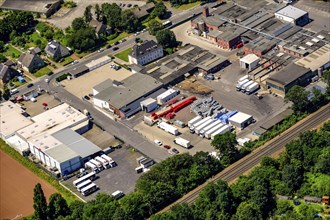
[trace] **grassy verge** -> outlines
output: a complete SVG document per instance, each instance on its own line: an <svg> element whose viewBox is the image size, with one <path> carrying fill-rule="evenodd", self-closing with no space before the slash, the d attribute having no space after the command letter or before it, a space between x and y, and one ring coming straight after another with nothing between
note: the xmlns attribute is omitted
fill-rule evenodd
<svg viewBox="0 0 330 220"><path fill-rule="evenodd" d="M132 48L129 48L119 53L115 54L115 58L116 57L126 62L127 62L129 61L128 56L129 54L132 50Z"/></svg>
<svg viewBox="0 0 330 220"><path fill-rule="evenodd" d="M85 56L86 56L92 52L85 51L87 52L75 53L75 55L80 58L81 58Z"/></svg>
<svg viewBox="0 0 330 220"><path fill-rule="evenodd" d="M198 1L196 2L191 3L187 4L185 4L178 6L173 7L179 10L187 10L196 6L200 4L202 2Z"/></svg>
<svg viewBox="0 0 330 220"><path fill-rule="evenodd" d="M6 47L8 48L6 52L5 51L4 55L11 58L18 58L21 54L21 52L16 49L11 45L10 44Z"/></svg>
<svg viewBox="0 0 330 220"><path fill-rule="evenodd" d="M1 150L14 159L20 163L32 172L37 176L44 180L54 187L66 200L70 205L73 201L77 201L78 199L72 194L60 185L57 180L48 175L48 174L27 158L26 158L21 155L15 150L8 145L1 139L0 140L0 150Z"/></svg>
<svg viewBox="0 0 330 220"><path fill-rule="evenodd" d="M73 63L73 59L69 56L67 57L65 57L63 62L61 62L59 63L63 66L65 66L71 63L72 61Z"/></svg>
<svg viewBox="0 0 330 220"><path fill-rule="evenodd" d="M40 77L45 75L50 72L52 71L46 66L47 67L44 67L38 70L38 71L33 74L35 77Z"/></svg>
<svg viewBox="0 0 330 220"><path fill-rule="evenodd" d="M121 33L116 37L108 41L108 44L112 44L122 39L131 35L131 34L124 32Z"/></svg>

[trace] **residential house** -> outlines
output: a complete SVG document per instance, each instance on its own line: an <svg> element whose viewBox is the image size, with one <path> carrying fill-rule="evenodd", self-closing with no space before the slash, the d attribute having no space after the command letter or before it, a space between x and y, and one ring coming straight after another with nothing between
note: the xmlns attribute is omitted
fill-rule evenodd
<svg viewBox="0 0 330 220"><path fill-rule="evenodd" d="M1 85L6 83L10 81L13 78L18 75L19 75L18 71L11 66L9 66L5 64L0 64L0 83Z"/></svg>
<svg viewBox="0 0 330 220"><path fill-rule="evenodd" d="M163 50L162 46L152 40L150 41L145 41L140 45L134 45L132 51L129 55L129 63L132 64L138 64L143 65L147 64L164 56Z"/></svg>
<svg viewBox="0 0 330 220"><path fill-rule="evenodd" d="M70 54L69 50L58 42L54 41L52 41L48 43L45 49L46 54L50 57L56 61L60 60L62 58L70 55Z"/></svg>
<svg viewBox="0 0 330 220"><path fill-rule="evenodd" d="M111 28L110 28L105 24L102 23L104 22L100 22L94 19L93 19L89 22L89 26L93 27L95 30L97 36L101 36L99 35L104 34L106 35L111 34Z"/></svg>
<svg viewBox="0 0 330 220"><path fill-rule="evenodd" d="M30 72L34 72L43 67L46 65L44 61L37 55L33 54L30 52L25 52L27 53L22 53L18 60L18 64L25 70Z"/></svg>
<svg viewBox="0 0 330 220"><path fill-rule="evenodd" d="M41 49L38 47L31 47L33 48L29 48L29 51L33 54L40 54L41 53Z"/></svg>
<svg viewBox="0 0 330 220"><path fill-rule="evenodd" d="M144 20L152 11L154 9L155 5L153 2L149 2L151 3L147 3L147 4L137 8L133 11L134 15L140 20Z"/></svg>

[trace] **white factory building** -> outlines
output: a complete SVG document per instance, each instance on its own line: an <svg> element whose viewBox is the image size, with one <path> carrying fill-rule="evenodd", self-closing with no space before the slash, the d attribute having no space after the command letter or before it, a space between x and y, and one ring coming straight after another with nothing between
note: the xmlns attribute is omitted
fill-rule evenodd
<svg viewBox="0 0 330 220"><path fill-rule="evenodd" d="M0 105L1 118L2 124L0 132L2 138L11 146L24 155L24 152L29 151L44 164L51 168L56 168L60 174L64 175L72 172L80 168L82 164L92 156L101 151L101 149L80 135L89 129L89 121L87 116L65 103L59 105L31 118L17 105L11 102L5 102Z"/></svg>
<svg viewBox="0 0 330 220"><path fill-rule="evenodd" d="M248 69L250 71L254 69L258 66L259 61L259 57L254 54L249 54L240 59L240 67L246 69Z"/></svg>
<svg viewBox="0 0 330 220"><path fill-rule="evenodd" d="M240 112L236 113L236 114L229 118L229 124L236 127L240 129L243 129L249 125L253 119L254 118L250 115Z"/></svg>
<svg viewBox="0 0 330 220"><path fill-rule="evenodd" d="M280 20L290 23L292 23L299 26L303 26L309 22L309 16L308 12L305 11L290 5L289 5L284 8L281 9L276 12L275 13L275 17Z"/></svg>

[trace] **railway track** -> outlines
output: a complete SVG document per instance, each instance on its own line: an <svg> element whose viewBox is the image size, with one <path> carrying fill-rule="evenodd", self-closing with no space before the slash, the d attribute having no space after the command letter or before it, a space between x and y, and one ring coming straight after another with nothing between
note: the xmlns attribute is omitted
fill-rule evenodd
<svg viewBox="0 0 330 220"><path fill-rule="evenodd" d="M316 112L301 121L263 146L255 150L251 153L245 157L238 161L219 173L211 179L206 182L195 189L174 203L168 206L159 212L165 212L169 210L173 205L180 203L184 203L192 204L197 198L199 194L205 187L208 183L216 181L221 179L227 182L231 182L252 168L260 163L262 158L266 156L270 156L284 148L284 146L292 140L298 137L302 131L303 132L312 129L326 121L330 118L330 103Z"/></svg>

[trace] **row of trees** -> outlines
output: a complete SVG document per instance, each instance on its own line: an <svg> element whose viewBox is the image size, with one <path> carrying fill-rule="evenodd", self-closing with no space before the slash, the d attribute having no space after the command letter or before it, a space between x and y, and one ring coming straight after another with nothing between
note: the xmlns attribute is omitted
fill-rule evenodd
<svg viewBox="0 0 330 220"><path fill-rule="evenodd" d="M205 152L200 152L193 156L186 154L182 154L174 156L152 167L150 171L142 175L136 183L136 187L134 192L127 195L118 201L111 196L103 194L97 195L96 200L86 203L76 202L70 205L68 212L58 211L55 219L59 216L65 217L63 219L132 219L137 220L146 218L182 196L186 193L202 183L207 179L222 169L221 164L214 158ZM45 219L44 215L55 216L44 210L67 210L67 207L64 203L62 209L56 208L46 208L45 201L41 196L35 196L35 216L39 219ZM37 186L39 194L41 194L39 187ZM49 204L51 204L51 198Z"/></svg>
<svg viewBox="0 0 330 220"><path fill-rule="evenodd" d="M330 123L328 123L319 131L308 131L301 134L299 140L295 140L289 143L286 147L286 151L281 155L279 159L265 158L261 161L261 166L257 168L248 176L242 176L235 184L230 187L222 181L213 184L209 184L200 194L195 203L190 207L186 204L174 206L170 212L153 216L153 220L182 219L198 220L207 219L231 219L236 220L257 219L267 219L281 216L281 219L303 220L314 219L314 216L321 211L313 206L302 204L296 209L289 201L281 200L276 201L275 195L297 196L301 197L308 195L320 197L324 195L330 195L330 171L329 167L330 161ZM319 184L311 184L311 180L319 181Z"/></svg>

